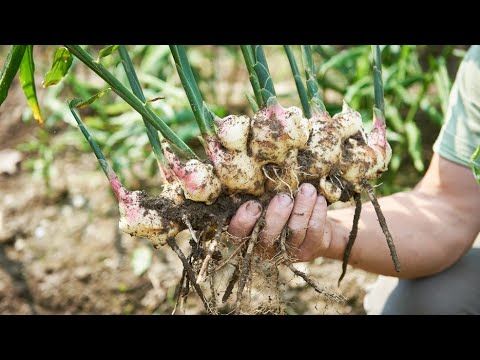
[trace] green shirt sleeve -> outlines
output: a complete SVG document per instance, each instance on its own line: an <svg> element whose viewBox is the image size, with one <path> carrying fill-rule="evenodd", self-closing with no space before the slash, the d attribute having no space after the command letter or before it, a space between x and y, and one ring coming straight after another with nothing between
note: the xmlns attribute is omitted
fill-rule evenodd
<svg viewBox="0 0 480 360"><path fill-rule="evenodd" d="M433 147L434 151L443 157L453 162L470 167L471 163L470 159L475 150L480 143L480 45L475 45L469 49L459 69L453 86L450 95L449 102L444 124L438 137ZM480 166L480 159L476 165Z"/></svg>

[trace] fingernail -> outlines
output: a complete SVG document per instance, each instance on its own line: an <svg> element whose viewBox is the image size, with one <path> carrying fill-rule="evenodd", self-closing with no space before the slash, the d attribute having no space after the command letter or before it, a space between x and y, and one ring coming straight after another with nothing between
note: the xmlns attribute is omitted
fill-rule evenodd
<svg viewBox="0 0 480 360"><path fill-rule="evenodd" d="M303 183L305 184L301 185L301 193L304 195L309 196L313 196L315 193L316 195L316 190L314 186L312 184L308 183Z"/></svg>
<svg viewBox="0 0 480 360"><path fill-rule="evenodd" d="M247 203L246 208L247 212L252 216L256 217L261 211L261 205L254 201L251 201Z"/></svg>
<svg viewBox="0 0 480 360"><path fill-rule="evenodd" d="M291 204L292 203L292 199L286 194L279 194L278 197L279 204L283 206L287 206Z"/></svg>

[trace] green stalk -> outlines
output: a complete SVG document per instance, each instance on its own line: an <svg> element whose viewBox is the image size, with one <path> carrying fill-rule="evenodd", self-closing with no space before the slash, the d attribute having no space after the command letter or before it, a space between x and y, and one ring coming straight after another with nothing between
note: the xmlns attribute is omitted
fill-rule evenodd
<svg viewBox="0 0 480 360"><path fill-rule="evenodd" d="M304 114L308 119L312 116L311 114L307 91L303 83L303 80L300 74L294 55L289 45L283 45L288 58L290 65L294 78L296 86L301 102Z"/></svg>
<svg viewBox="0 0 480 360"><path fill-rule="evenodd" d="M215 135L215 133L212 114L204 102L199 88L195 79L187 56L185 47L181 45L170 45L170 49L173 56L180 79L183 86L198 125L203 136L210 136Z"/></svg>
<svg viewBox="0 0 480 360"><path fill-rule="evenodd" d="M261 92L261 88L258 77L254 69L255 58L254 56L252 47L249 45L240 45L241 49L244 59L249 75L250 82L252 86L258 108L262 108L265 104L263 100Z"/></svg>
<svg viewBox="0 0 480 360"><path fill-rule="evenodd" d="M373 45L372 48L374 65L373 66L373 78L374 88L375 108L381 112L383 120L385 118L384 91L383 86L382 73L381 54L380 45Z"/></svg>
<svg viewBox="0 0 480 360"><path fill-rule="evenodd" d="M76 99L69 101L69 106L70 110L76 121L81 131L88 142L99 162L102 169L109 180L112 174L109 166L104 155L101 150L98 144L86 128L79 116L77 114L75 107L82 100Z"/></svg>
<svg viewBox="0 0 480 360"><path fill-rule="evenodd" d="M132 62L127 50L124 45L119 45L119 51L120 57L131 88L133 92L141 101L145 103L146 99L143 92ZM166 166L167 162L162 150L158 133L156 129L143 117L143 119L146 129L147 135L155 155L160 164Z"/></svg>
<svg viewBox="0 0 480 360"><path fill-rule="evenodd" d="M312 51L310 45L302 45L302 59L305 71L307 88L307 92L311 107L312 111L317 112L325 112L326 109L321 97L316 76L316 72L313 60Z"/></svg>
<svg viewBox="0 0 480 360"><path fill-rule="evenodd" d="M10 87L13 80L19 68L25 52L27 45L13 45L10 49L1 72L0 75L0 106L6 98Z"/></svg>
<svg viewBox="0 0 480 360"><path fill-rule="evenodd" d="M260 85L261 93L263 100L266 105L277 104L276 94L273 83L268 66L264 52L263 47L260 45L253 46L254 60L254 69L257 75Z"/></svg>
<svg viewBox="0 0 480 360"><path fill-rule="evenodd" d="M156 129L161 132L164 137L170 142L175 145L182 154L190 158L194 157L197 158L196 154L164 123L154 111L131 92L112 74L102 65L94 61L94 59L83 49L78 45L64 45L71 53L92 70L111 86L112 90L116 93L139 113Z"/></svg>

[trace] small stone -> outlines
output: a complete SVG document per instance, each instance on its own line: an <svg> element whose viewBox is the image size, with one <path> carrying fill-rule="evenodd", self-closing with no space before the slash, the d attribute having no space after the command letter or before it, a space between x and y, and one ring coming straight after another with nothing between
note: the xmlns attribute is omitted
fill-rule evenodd
<svg viewBox="0 0 480 360"><path fill-rule="evenodd" d="M15 242L14 246L16 250L20 252L25 249L26 245L26 243L24 239L22 238L18 238Z"/></svg>
<svg viewBox="0 0 480 360"><path fill-rule="evenodd" d="M0 151L0 174L4 174L13 175L18 172L20 163L23 157L22 153L16 150L10 149L5 149Z"/></svg>
<svg viewBox="0 0 480 360"><path fill-rule="evenodd" d="M78 280L83 281L87 281L91 276L91 272L89 268L87 267L81 266L83 267L79 267L74 271L74 275Z"/></svg>
<svg viewBox="0 0 480 360"><path fill-rule="evenodd" d="M78 209L84 207L84 206L86 203L86 198L79 194L77 194L72 197L72 205L76 208Z"/></svg>
<svg viewBox="0 0 480 360"><path fill-rule="evenodd" d="M119 265L119 261L118 259L106 258L103 262L106 268L108 268L114 270L118 269Z"/></svg>

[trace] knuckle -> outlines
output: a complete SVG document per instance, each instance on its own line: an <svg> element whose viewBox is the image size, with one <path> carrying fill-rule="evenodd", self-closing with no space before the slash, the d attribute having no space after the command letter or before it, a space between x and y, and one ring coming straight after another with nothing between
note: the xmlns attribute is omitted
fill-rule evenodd
<svg viewBox="0 0 480 360"><path fill-rule="evenodd" d="M300 233L301 234L305 234L306 230L308 229L308 227L305 223L301 223L294 221L290 224L289 225L289 230L292 235L293 236L294 236Z"/></svg>

